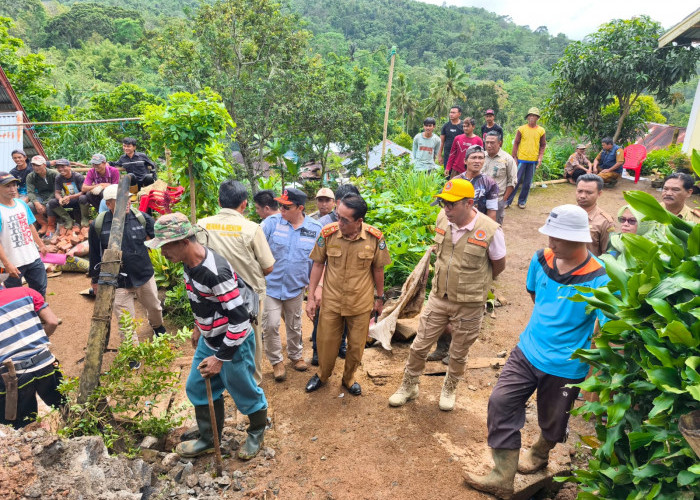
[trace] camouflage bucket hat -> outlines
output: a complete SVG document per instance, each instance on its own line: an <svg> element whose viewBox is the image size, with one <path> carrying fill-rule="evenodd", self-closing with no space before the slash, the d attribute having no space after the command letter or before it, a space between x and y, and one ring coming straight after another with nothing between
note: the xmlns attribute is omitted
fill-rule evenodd
<svg viewBox="0 0 700 500"><path fill-rule="evenodd" d="M178 241L187 238L196 234L199 230L198 226L193 226L185 215L179 212L175 212L170 214L166 214L162 216L155 222L154 229L155 237L143 244L152 249L157 249L168 243Z"/></svg>

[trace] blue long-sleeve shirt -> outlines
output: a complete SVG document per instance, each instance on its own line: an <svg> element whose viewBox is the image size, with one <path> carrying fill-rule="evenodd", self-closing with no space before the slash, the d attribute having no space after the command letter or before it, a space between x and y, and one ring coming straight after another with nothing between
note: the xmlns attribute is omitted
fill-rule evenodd
<svg viewBox="0 0 700 500"><path fill-rule="evenodd" d="M318 222L306 215L303 224L296 229L278 213L265 219L261 225L275 259L273 272L266 276L266 294L279 300L287 300L295 297L308 285L311 268L313 263L309 256L314 246L322 227Z"/></svg>

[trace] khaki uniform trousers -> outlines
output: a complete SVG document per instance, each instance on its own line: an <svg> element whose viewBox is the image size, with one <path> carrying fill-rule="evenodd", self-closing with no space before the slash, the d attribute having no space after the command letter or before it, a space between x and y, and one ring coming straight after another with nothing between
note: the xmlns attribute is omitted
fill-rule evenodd
<svg viewBox="0 0 700 500"><path fill-rule="evenodd" d="M317 334L317 348L319 365L318 376L324 384L332 375L342 339L344 328L346 324L348 329L347 340L347 348L342 381L346 387L350 387L355 381L355 373L361 362L369 330L370 316L370 311L352 316L343 316L338 312L330 310L322 303Z"/></svg>
<svg viewBox="0 0 700 500"><path fill-rule="evenodd" d="M119 319L124 311L128 312L136 320L134 300L137 299L146 311L148 321L151 327L155 329L163 325L162 309L160 301L158 297L157 286L153 276L147 282L137 287L127 288L117 288L115 292L113 312ZM138 337L134 334L134 344L138 345ZM120 329L120 337L124 340L123 334Z"/></svg>
<svg viewBox="0 0 700 500"><path fill-rule="evenodd" d="M302 350L303 346L302 337L302 311L304 292L302 289L296 297L285 300L280 300L266 295L264 311L262 317L262 328L265 353L269 361L273 366L283 361L282 344L279 330L282 316L284 316L286 331L287 351L289 359L294 362L303 358Z"/></svg>
<svg viewBox="0 0 700 500"><path fill-rule="evenodd" d="M449 323L452 328L452 339L449 350L449 357L448 374L458 379L462 379L466 366L469 349L479 335L484 311L483 303L478 305L453 302L443 298L439 298L431 292L426 306L420 318L417 335L412 344L406 364L406 372L412 376L421 376L424 370L427 356Z"/></svg>

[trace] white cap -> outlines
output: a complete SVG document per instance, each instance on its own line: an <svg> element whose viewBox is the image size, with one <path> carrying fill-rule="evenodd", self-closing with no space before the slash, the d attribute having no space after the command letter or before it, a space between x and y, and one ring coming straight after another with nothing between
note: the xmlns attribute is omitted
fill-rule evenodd
<svg viewBox="0 0 700 500"><path fill-rule="evenodd" d="M117 184L112 184L108 186L103 190L103 198L105 201L110 200L114 200L117 198L118 186Z"/></svg>
<svg viewBox="0 0 700 500"><path fill-rule="evenodd" d="M545 235L567 241L588 243L592 242L589 225L588 216L584 209L576 205L566 204L554 208L550 213L544 226L539 228L539 232Z"/></svg>

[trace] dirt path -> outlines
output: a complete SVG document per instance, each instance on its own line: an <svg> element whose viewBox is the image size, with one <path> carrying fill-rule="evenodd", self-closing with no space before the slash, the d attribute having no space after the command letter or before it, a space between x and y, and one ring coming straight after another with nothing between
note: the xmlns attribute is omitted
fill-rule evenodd
<svg viewBox="0 0 700 500"><path fill-rule="evenodd" d="M398 409L388 408L387 400L400 382L409 344L394 343L393 354L378 348L368 349L357 377L364 391L361 397L350 396L340 385L341 359L329 384L311 395L304 393L304 385L313 372L299 373L288 368L287 381L274 383L270 366L266 360L263 387L269 400L275 426L266 438L266 444L275 450L275 458L269 466L257 459L247 464L232 459L226 462L227 469L256 470L260 479L253 491L279 490L279 498L378 499L408 498L421 499L464 498L490 498L463 486L462 470L485 470L491 464L486 443L486 410L489 394L497 379L497 371L491 368L469 370L467 379L459 388L456 409L449 413L441 412L437 405L443 377L422 377L418 400ZM493 357L500 351L512 349L530 314L532 303L525 289L526 272L533 252L545 245L547 239L537 231L554 205L575 203L574 188L566 183L533 190L526 210L508 209L504 225L508 250L507 269L495 284L496 292L507 299L508 305L497 309L497 319L486 317L482 333L472 349L470 357ZM49 281L49 302L64 322L52 337L53 349L68 375L77 376L82 368L78 360L83 357L92 309L91 301L77 294L89 284L84 275L64 275ZM606 189L599 204L613 216L623 203L622 189L634 189L631 182L623 180L613 189ZM529 410L523 438L524 445L530 445L536 437L536 415ZM310 358L311 323L304 318L305 358ZM374 381L367 374L367 369L378 367L390 376ZM582 421L572 418L572 437L578 432L591 432ZM554 451L563 458L571 448L571 442ZM657 195L646 183L639 187ZM149 334L147 327L142 327L141 336ZM112 338L109 346L116 346L117 338Z"/></svg>

